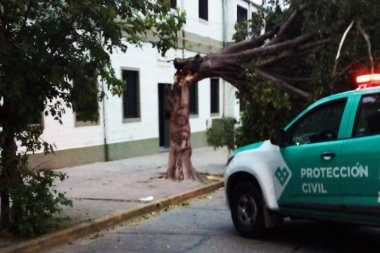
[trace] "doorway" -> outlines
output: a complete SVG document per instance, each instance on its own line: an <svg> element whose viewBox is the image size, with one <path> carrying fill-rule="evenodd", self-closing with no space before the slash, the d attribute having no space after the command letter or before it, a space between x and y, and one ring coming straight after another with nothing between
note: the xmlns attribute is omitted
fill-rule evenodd
<svg viewBox="0 0 380 253"><path fill-rule="evenodd" d="M169 104L166 98L165 93L165 88L171 86L171 84L162 83L158 83L158 100L159 106L158 104L159 126L159 148L160 152L165 152L169 150L170 142L170 120L171 114Z"/></svg>

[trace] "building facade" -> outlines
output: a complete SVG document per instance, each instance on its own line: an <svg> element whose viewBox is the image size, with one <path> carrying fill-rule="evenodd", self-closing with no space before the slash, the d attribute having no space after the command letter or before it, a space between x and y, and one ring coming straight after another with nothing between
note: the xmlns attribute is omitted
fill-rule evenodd
<svg viewBox="0 0 380 253"><path fill-rule="evenodd" d="M247 18L263 4L260 0L171 0L171 7L186 11L187 21L182 31L178 32L178 48L169 50L163 58L156 49L147 44L141 48L131 45L126 53L114 52L111 56L113 67L119 78L127 82L127 87L121 97L115 96L108 92L106 97L99 105L99 120L95 123L81 121L72 110L68 108L62 118L63 125L49 117L43 118L44 132L41 138L49 143L53 143L56 147L55 155L47 155L37 154L30 156L29 162L31 168L58 168L96 162L115 160L161 152L166 150L169 145L169 109L164 94L165 85L172 85L175 70L171 61L175 58L185 58L193 56L199 53L203 55L212 52L216 52L231 42L235 24L238 19ZM204 79L191 88L190 99L190 123L192 135L191 139L193 147L207 146L205 135L207 128L211 127L213 120L224 116L239 117L239 105L235 95L235 88L221 79ZM106 88L106 83L100 83L99 86Z"/></svg>

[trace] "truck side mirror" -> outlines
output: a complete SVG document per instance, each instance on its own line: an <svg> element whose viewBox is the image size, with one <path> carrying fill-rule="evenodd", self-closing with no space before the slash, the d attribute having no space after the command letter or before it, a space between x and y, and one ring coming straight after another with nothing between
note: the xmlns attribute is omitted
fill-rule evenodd
<svg viewBox="0 0 380 253"><path fill-rule="evenodd" d="M270 141L273 145L277 145L281 147L285 146L284 138L285 136L285 131L282 129L277 129L273 131L270 137Z"/></svg>

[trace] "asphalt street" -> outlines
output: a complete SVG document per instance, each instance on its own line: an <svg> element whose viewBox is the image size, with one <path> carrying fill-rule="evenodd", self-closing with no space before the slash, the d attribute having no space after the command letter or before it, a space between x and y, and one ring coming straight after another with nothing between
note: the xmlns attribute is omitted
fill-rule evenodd
<svg viewBox="0 0 380 253"><path fill-rule="evenodd" d="M329 223L320 223L308 221L287 221L281 226L271 231L264 239L256 240L245 239L238 236L233 226L228 209L225 204L223 189L210 195L204 196L162 212L143 217L127 224L123 224L112 229L44 251L41 253L87 253L146 252L153 252L157 253L164 252L182 253L203 252L238 252L247 253L258 252L275 253L284 252L289 253L293 252L302 253L333 253L337 252L352 253L364 253L380 252L380 229L364 227L333 225Z"/></svg>

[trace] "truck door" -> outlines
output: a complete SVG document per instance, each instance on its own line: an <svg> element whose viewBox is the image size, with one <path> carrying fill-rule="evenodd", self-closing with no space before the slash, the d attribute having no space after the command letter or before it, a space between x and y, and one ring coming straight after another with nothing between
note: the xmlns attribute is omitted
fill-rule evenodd
<svg viewBox="0 0 380 253"><path fill-rule="evenodd" d="M342 142L340 137L341 127L341 123L347 102L347 99L341 99L324 103L311 109L300 117L287 128L285 133L287 141L286 147L280 148L281 154L291 172L292 176L282 194L279 200L279 204L280 208L286 208L297 209L308 212L312 209L318 211L335 211L340 210L342 205L340 179L337 169L340 163L340 153Z"/></svg>
<svg viewBox="0 0 380 253"><path fill-rule="evenodd" d="M341 165L345 172L341 174L343 203L344 211L349 214L354 216L355 219L373 220L374 219L380 220L380 127L380 93L376 94L363 95L359 100L358 108L355 115L351 138L346 139L341 149L342 160Z"/></svg>

